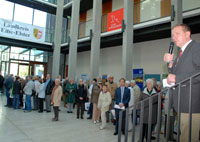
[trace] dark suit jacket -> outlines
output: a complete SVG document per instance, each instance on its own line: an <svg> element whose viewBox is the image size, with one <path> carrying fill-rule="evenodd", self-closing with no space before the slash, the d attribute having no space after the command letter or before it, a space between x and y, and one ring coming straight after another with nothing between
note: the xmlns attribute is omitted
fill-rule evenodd
<svg viewBox="0 0 200 142"><path fill-rule="evenodd" d="M123 105L124 103L125 108L127 108L130 100L130 90L129 89L125 87L124 89L124 93L122 101ZM116 89L115 92L115 101L118 106L121 102L121 88L120 87Z"/></svg>
<svg viewBox="0 0 200 142"><path fill-rule="evenodd" d="M175 59L173 66L170 70L169 68L169 72L176 75L176 83L178 83L183 80L199 72L200 72L200 44L194 41L191 41L183 53L181 57L178 62L178 58ZM200 113L200 75L192 80L192 113ZM181 102L180 109L182 113L188 113L189 111L189 81L185 82L186 83L181 84ZM172 91L173 95L173 105L176 111L178 111L178 88L176 88L176 89Z"/></svg>
<svg viewBox="0 0 200 142"><path fill-rule="evenodd" d="M55 85L54 81L51 79L50 80L46 88L45 93L47 95L51 95L54 87Z"/></svg>

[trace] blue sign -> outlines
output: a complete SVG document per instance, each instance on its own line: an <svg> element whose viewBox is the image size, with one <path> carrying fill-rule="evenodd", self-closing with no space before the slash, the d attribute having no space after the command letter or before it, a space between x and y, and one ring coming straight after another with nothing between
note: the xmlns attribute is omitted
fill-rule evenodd
<svg viewBox="0 0 200 142"><path fill-rule="evenodd" d="M142 91L143 87L143 81L144 83L143 74L143 69L133 69L133 78L136 82L136 83L140 88Z"/></svg>

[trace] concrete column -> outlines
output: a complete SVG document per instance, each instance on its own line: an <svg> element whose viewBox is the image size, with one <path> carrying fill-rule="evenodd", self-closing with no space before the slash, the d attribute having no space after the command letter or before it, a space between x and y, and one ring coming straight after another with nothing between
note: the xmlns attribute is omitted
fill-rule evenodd
<svg viewBox="0 0 200 142"><path fill-rule="evenodd" d="M126 79L131 80L132 78L132 73L133 75L132 68L132 61L133 51L132 53L133 45L133 11L134 7L133 2L132 0L124 0L124 18L125 28L123 34L123 38L122 55L122 77L124 77Z"/></svg>
<svg viewBox="0 0 200 142"><path fill-rule="evenodd" d="M69 72L69 77L75 79L76 75L77 56L77 49L78 37L79 21L80 2L80 0L73 0L72 7L71 25L70 34L69 51L69 67L68 74Z"/></svg>
<svg viewBox="0 0 200 142"><path fill-rule="evenodd" d="M53 59L52 74L52 78L54 79L59 75L60 63L60 53L61 43L62 29L63 13L63 8L64 0L59 0L57 3L56 19L55 33L54 40L54 44Z"/></svg>
<svg viewBox="0 0 200 142"><path fill-rule="evenodd" d="M171 21L171 28L178 24L184 23L183 22L182 7L182 0L171 0L171 7L174 6L174 10L175 14L174 12L175 16L174 14L174 19L175 20ZM178 48L174 48L174 54L178 54L177 55L179 54L179 49Z"/></svg>
<svg viewBox="0 0 200 142"><path fill-rule="evenodd" d="M102 8L102 0L93 0L93 27L92 32L91 47L90 65L90 80L91 80L96 77L99 76L99 66L100 52L100 48L101 32L101 24Z"/></svg>

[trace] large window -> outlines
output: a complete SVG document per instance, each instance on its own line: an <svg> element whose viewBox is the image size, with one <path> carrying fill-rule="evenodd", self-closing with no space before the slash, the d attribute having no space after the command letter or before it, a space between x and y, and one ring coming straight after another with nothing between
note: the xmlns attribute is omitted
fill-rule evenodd
<svg viewBox="0 0 200 142"><path fill-rule="evenodd" d="M33 25L39 26L42 27L46 27L46 21L47 13L42 11L36 10L34 10L34 18Z"/></svg>
<svg viewBox="0 0 200 142"><path fill-rule="evenodd" d="M15 5L15 11L14 20L17 21L29 24L33 24L32 23L33 9L28 7L16 4Z"/></svg>
<svg viewBox="0 0 200 142"><path fill-rule="evenodd" d="M13 14L13 8L14 4L10 2L4 0L0 0L0 18L5 19L12 20Z"/></svg>

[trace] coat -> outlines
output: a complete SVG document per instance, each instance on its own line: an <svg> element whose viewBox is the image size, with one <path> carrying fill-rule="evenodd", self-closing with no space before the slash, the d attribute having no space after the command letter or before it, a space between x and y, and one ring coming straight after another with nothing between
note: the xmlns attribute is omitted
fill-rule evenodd
<svg viewBox="0 0 200 142"><path fill-rule="evenodd" d="M123 103L126 109L129 105L130 97L130 89L129 89L126 87L124 87L124 92L122 100L121 98L121 87L120 87L116 89L115 94L115 101L118 106L120 103Z"/></svg>
<svg viewBox="0 0 200 142"><path fill-rule="evenodd" d="M59 107L61 102L61 98L63 93L62 88L61 86L58 86L55 91L54 93L53 102L52 100L53 104L54 107Z"/></svg>
<svg viewBox="0 0 200 142"><path fill-rule="evenodd" d="M103 112L107 112L109 109L110 105L112 101L111 95L110 92L104 93L101 91L99 96L98 103L98 108Z"/></svg>
<svg viewBox="0 0 200 142"><path fill-rule="evenodd" d="M94 84L92 89L91 102L97 104L98 104L98 101L101 90L97 84Z"/></svg>
<svg viewBox="0 0 200 142"><path fill-rule="evenodd" d="M175 60L172 68L169 68L169 73L176 75L176 83L178 83L183 80L191 76L200 72L200 44L194 41L191 41L184 51L180 59L178 61L178 56ZM192 89L191 87L192 93L192 113L200 113L200 76L196 76L198 77L194 77L192 81ZM181 84L181 88L180 96L181 94L180 107L180 112L183 113L189 113L189 87L190 89L189 81L188 81ZM178 88L177 86L170 95L173 95L173 106L178 113Z"/></svg>
<svg viewBox="0 0 200 142"><path fill-rule="evenodd" d="M80 86L82 85L78 85L77 87L76 100L77 103L85 103L86 101L87 93L87 89L85 85ZM80 100L80 97L84 98L82 99L84 100Z"/></svg>
<svg viewBox="0 0 200 142"><path fill-rule="evenodd" d="M20 94L22 89L21 86L21 85L19 81L15 81L13 87L13 94L18 94L19 95Z"/></svg>
<svg viewBox="0 0 200 142"><path fill-rule="evenodd" d="M38 89L38 98L45 98L45 83L44 83L40 84L40 85Z"/></svg>
<svg viewBox="0 0 200 142"><path fill-rule="evenodd" d="M52 93L52 91L55 85L54 81L51 79L50 80L48 84L47 83L46 90L45 91L46 95L51 95Z"/></svg>
<svg viewBox="0 0 200 142"><path fill-rule="evenodd" d="M26 95L32 95L32 92L34 88L34 82L31 80L29 80L25 86L23 90L24 91Z"/></svg>
<svg viewBox="0 0 200 142"><path fill-rule="evenodd" d="M106 84L108 88L109 93L110 92L112 99L114 99L115 91L116 90L118 86L117 83L113 82L112 84L109 82L106 83Z"/></svg>
<svg viewBox="0 0 200 142"><path fill-rule="evenodd" d="M4 80L4 78L1 74L0 77L0 88L4 87L3 86Z"/></svg>
<svg viewBox="0 0 200 142"><path fill-rule="evenodd" d="M35 87L34 88L36 92L36 95L40 94L39 93L39 86L42 84L37 80L36 79L34 83Z"/></svg>
<svg viewBox="0 0 200 142"><path fill-rule="evenodd" d="M13 78L11 76L9 77L6 79L5 78L4 84L5 88L9 90L12 86L13 82Z"/></svg>
<svg viewBox="0 0 200 142"><path fill-rule="evenodd" d="M77 91L77 86L78 85L74 84L69 83L69 85L68 83L65 89L66 91L64 92L67 92L66 103L75 103L75 98ZM72 90L72 92L69 91Z"/></svg>
<svg viewBox="0 0 200 142"><path fill-rule="evenodd" d="M137 84L133 87L134 93L134 104L138 104L139 103L141 91L138 85ZM136 108L139 109L139 105L136 105Z"/></svg>
<svg viewBox="0 0 200 142"><path fill-rule="evenodd" d="M152 113L152 124L156 124L157 123L157 119L158 103L158 97L153 97ZM148 124L149 114L149 100L145 100L147 101L144 101L144 111L143 122L144 124ZM147 90L147 88L145 88L143 92L144 93L141 93L140 97L140 101L141 101L150 97L156 94L157 93L153 87L152 93L150 96Z"/></svg>

